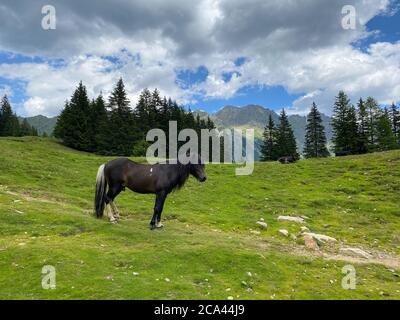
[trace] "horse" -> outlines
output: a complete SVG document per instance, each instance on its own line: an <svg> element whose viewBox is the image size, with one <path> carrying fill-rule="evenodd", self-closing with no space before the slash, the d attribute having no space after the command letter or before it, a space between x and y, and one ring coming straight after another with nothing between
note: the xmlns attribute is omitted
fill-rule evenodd
<svg viewBox="0 0 400 320"><path fill-rule="evenodd" d="M119 212L114 202L115 198L123 191L127 188L134 192L142 194L155 194L156 197L153 216L150 222L151 229L162 228L161 219L161 215L166 198L172 191L181 189L191 174L200 182L206 181L205 166L199 156L192 156L186 165L177 160L176 163L157 163L153 165L147 164L139 164L127 158L118 158L107 163L100 165L96 179L95 204L95 213L98 218L102 218L106 210L111 223L117 223L120 217Z"/></svg>
<svg viewBox="0 0 400 320"><path fill-rule="evenodd" d="M278 162L282 164L286 164L293 163L297 161L296 157L292 155L288 156L285 156L278 159Z"/></svg>

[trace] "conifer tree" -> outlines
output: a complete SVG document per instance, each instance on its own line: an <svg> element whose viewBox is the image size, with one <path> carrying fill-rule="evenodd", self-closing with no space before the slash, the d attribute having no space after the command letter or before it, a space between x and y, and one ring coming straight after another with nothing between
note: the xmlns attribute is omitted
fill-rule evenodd
<svg viewBox="0 0 400 320"><path fill-rule="evenodd" d="M277 158L285 156L293 156L296 158L300 157L297 152L297 148L294 133L288 120L285 110L283 109L280 115L279 120L279 124L277 129L276 140L276 154Z"/></svg>
<svg viewBox="0 0 400 320"><path fill-rule="evenodd" d="M391 122L392 130L396 138L396 140L400 148L400 112L396 104L393 102L391 107L390 114L390 118Z"/></svg>
<svg viewBox="0 0 400 320"><path fill-rule="evenodd" d="M368 146L369 150L373 150L376 148L377 142L377 123L380 115L380 111L378 103L373 97L368 97L365 104L366 104L366 108L368 115L368 122L367 126L368 130Z"/></svg>
<svg viewBox="0 0 400 320"><path fill-rule="evenodd" d="M4 95L1 101L0 110L0 136L18 136L20 133L20 127L19 122L17 116L13 113L11 105L8 99L7 95Z"/></svg>
<svg viewBox="0 0 400 320"><path fill-rule="evenodd" d="M335 153L343 152L356 152L358 149L359 138L358 136L357 115L354 106L350 105L350 101L347 96L343 91L340 91L334 103L332 124L333 130L333 137L334 149Z"/></svg>
<svg viewBox="0 0 400 320"><path fill-rule="evenodd" d="M159 128L161 123L164 119L162 119L161 115L161 111L163 102L160 96L160 94L157 88L152 92L151 97L150 104L148 110L148 114L149 124L151 128Z"/></svg>
<svg viewBox="0 0 400 320"><path fill-rule="evenodd" d="M151 101L151 93L147 88L142 91L140 95L139 100L134 111L134 115L136 120L135 122L137 123L137 127L140 132L142 139L145 139L146 134L149 128L150 128L150 124L148 115L149 113L149 109L148 111Z"/></svg>
<svg viewBox="0 0 400 320"><path fill-rule="evenodd" d="M354 105L350 105L347 115L346 122L346 129L348 137L348 142L349 150L353 150L354 153L361 153L358 149L359 145L359 137L357 121L357 113L356 109Z"/></svg>
<svg viewBox="0 0 400 320"><path fill-rule="evenodd" d="M67 102L63 111L58 119L54 132L55 136L63 140L64 144L78 150L91 151L91 134L92 130L91 119L91 113L90 102L87 93L86 88L81 81L72 96L70 102Z"/></svg>
<svg viewBox="0 0 400 320"><path fill-rule="evenodd" d="M114 155L128 156L132 155L136 137L134 117L132 109L130 107L130 102L127 96L122 78L120 78L109 98L108 107L110 111L110 133L112 136L113 142L110 148Z"/></svg>
<svg viewBox="0 0 400 320"><path fill-rule="evenodd" d="M57 119L57 121L54 129L53 132L54 137L61 139L67 134L68 127L70 115L71 115L70 105L68 100L65 101L64 107Z"/></svg>
<svg viewBox="0 0 400 320"><path fill-rule="evenodd" d="M333 129L333 135L334 151L337 152L344 151L348 151L347 135L346 128L346 120L349 108L350 101L347 96L343 91L340 91L338 95L334 104L333 113L332 125Z"/></svg>
<svg viewBox="0 0 400 320"><path fill-rule="evenodd" d="M376 140L379 151L391 150L396 149L398 146L396 139L391 127L391 123L388 110L385 108L378 117L376 129Z"/></svg>
<svg viewBox="0 0 400 320"><path fill-rule="evenodd" d="M307 117L307 122L305 140L304 155L306 158L321 157L325 157L330 156L326 146L326 137L322 120L321 115L317 108L316 104L313 102L310 112Z"/></svg>
<svg viewBox="0 0 400 320"><path fill-rule="evenodd" d="M368 129L368 112L367 112L365 104L362 98L361 97L357 105L358 129L358 134L359 138L358 149L360 153L366 153L368 150L368 138L369 134Z"/></svg>
<svg viewBox="0 0 400 320"><path fill-rule="evenodd" d="M265 127L263 134L263 141L262 143L260 153L261 151L261 161L272 161L277 160L276 143L277 134L275 125L271 115L271 113L268 118L268 122L266 126Z"/></svg>
<svg viewBox="0 0 400 320"><path fill-rule="evenodd" d="M91 105L92 110L93 136L93 151L99 154L108 155L112 155L112 146L113 140L113 135L111 131L110 124L106 108L104 99L101 93Z"/></svg>

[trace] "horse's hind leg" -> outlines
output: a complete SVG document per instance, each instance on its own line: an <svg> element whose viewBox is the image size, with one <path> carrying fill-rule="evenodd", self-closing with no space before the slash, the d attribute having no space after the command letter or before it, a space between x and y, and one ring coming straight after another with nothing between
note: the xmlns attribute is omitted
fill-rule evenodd
<svg viewBox="0 0 400 320"><path fill-rule="evenodd" d="M111 208L111 204L109 202L107 205L106 203L105 212L106 210L106 215L109 219L111 223L116 223L118 222L113 213Z"/></svg>
<svg viewBox="0 0 400 320"><path fill-rule="evenodd" d="M113 200L112 202L111 200L110 205L114 215L118 221L120 219L120 215L118 209L115 204Z"/></svg>
<svg viewBox="0 0 400 320"><path fill-rule="evenodd" d="M110 186L106 196L107 212L108 213L109 213L110 222L115 223L117 222L120 217L118 210L115 204L114 205L114 200L123 189L123 186L120 184L115 184Z"/></svg>

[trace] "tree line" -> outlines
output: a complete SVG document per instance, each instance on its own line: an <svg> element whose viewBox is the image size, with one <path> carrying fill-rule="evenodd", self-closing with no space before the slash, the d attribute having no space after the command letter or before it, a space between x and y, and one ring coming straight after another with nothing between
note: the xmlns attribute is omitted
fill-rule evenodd
<svg viewBox="0 0 400 320"><path fill-rule="evenodd" d="M137 156L144 156L149 145L146 139L146 134L150 129L157 128L164 130L167 136L169 131L169 121L176 121L178 131L184 128L190 128L199 133L201 129L215 129L214 123L208 117L207 120L201 119L199 115L195 116L191 110L187 111L170 98L162 97L156 88L152 93L147 88L142 91L135 108L131 108L123 80L119 79L107 100L101 94L95 99L90 100L85 87L81 81L69 101L66 101L65 106L58 118L54 131L54 136L61 139L65 145L78 150L92 152L104 155Z"/></svg>
<svg viewBox="0 0 400 320"><path fill-rule="evenodd" d="M4 95L1 101L0 108L0 136L38 136L38 132L36 128L30 125L26 119L23 119L21 123L16 115L13 111L7 95Z"/></svg>
<svg viewBox="0 0 400 320"><path fill-rule="evenodd" d="M348 96L341 90L335 100L334 109L334 113L332 123L334 133L333 140L334 146L333 150L337 155L360 154L370 152L391 150L400 148L400 114L397 106L394 102L389 110L387 107L381 108L376 100L372 97L368 97L365 101L360 97L356 107L350 103Z"/></svg>
<svg viewBox="0 0 400 320"><path fill-rule="evenodd" d="M333 137L333 146L332 151L338 156L371 152L391 150L400 148L400 112L398 107L394 102L390 108L381 108L376 100L370 96L364 101L361 97L356 107L350 103L350 98L341 90L335 100L332 119ZM270 115L264 130L261 151L261 161L273 161L285 156L299 157L293 132L284 109L280 114L278 127L276 126ZM329 157L330 153L328 149L325 131L320 113L314 102L307 117L307 121L303 154L305 158Z"/></svg>

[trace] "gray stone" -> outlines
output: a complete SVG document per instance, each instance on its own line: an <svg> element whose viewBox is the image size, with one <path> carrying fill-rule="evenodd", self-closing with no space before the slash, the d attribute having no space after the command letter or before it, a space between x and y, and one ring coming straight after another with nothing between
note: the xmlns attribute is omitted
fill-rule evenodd
<svg viewBox="0 0 400 320"><path fill-rule="evenodd" d="M366 259L371 259L372 257L372 255L365 251L361 249L357 248L345 247L347 248L340 248L340 253L341 253L348 256L356 257L360 257Z"/></svg>
<svg viewBox="0 0 400 320"><path fill-rule="evenodd" d="M278 219L278 221L283 222L281 221L286 221L300 223L304 223L304 219L300 217L290 216L279 216Z"/></svg>
<svg viewBox="0 0 400 320"><path fill-rule="evenodd" d="M282 230L279 230L279 233L284 236L287 237L289 236L289 234L288 230L284 229L280 229Z"/></svg>
<svg viewBox="0 0 400 320"><path fill-rule="evenodd" d="M256 224L265 229L268 227L267 223L266 223L262 221L257 221Z"/></svg>
<svg viewBox="0 0 400 320"><path fill-rule="evenodd" d="M305 232L304 234L305 236L309 236L315 239L316 240L323 242L334 242L338 241L334 238L326 235L320 234L311 233Z"/></svg>

